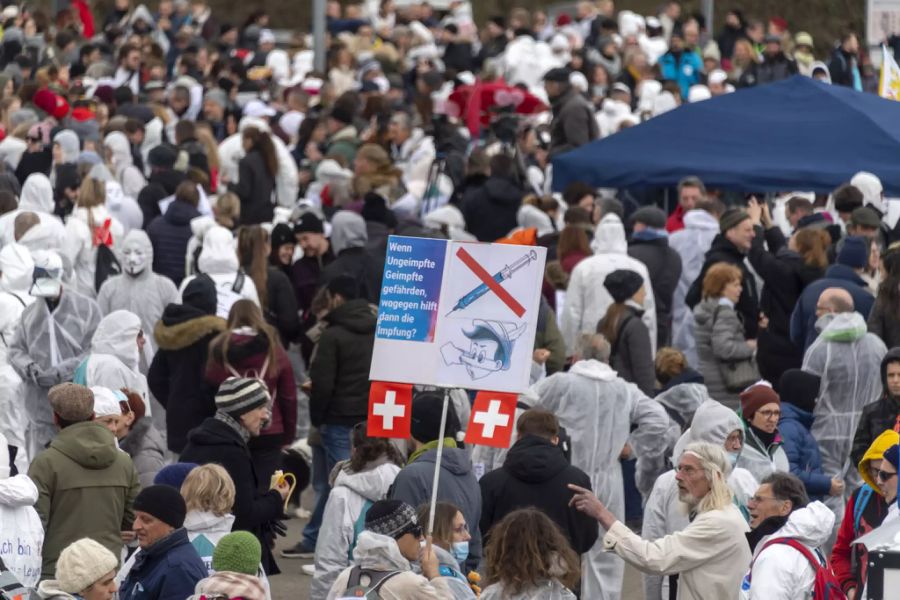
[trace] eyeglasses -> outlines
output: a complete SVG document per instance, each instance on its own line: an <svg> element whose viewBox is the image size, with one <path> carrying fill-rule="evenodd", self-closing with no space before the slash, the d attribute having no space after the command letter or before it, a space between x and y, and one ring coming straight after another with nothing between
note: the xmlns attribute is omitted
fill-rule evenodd
<svg viewBox="0 0 900 600"><path fill-rule="evenodd" d="M467 523L464 523L459 526L453 529L453 533L461 534L469 532L469 529Z"/></svg>
<svg viewBox="0 0 900 600"><path fill-rule="evenodd" d="M881 470L876 470L876 477L877 479L885 482L890 481L893 477L897 475L897 472L889 472Z"/></svg>
<svg viewBox="0 0 900 600"><path fill-rule="evenodd" d="M760 410L755 413L761 415L765 419L770 419L774 417L775 419L779 419L781 415L781 410Z"/></svg>
<svg viewBox="0 0 900 600"><path fill-rule="evenodd" d="M675 469L676 471L688 476L692 475L699 470L695 467L687 465L678 465Z"/></svg>

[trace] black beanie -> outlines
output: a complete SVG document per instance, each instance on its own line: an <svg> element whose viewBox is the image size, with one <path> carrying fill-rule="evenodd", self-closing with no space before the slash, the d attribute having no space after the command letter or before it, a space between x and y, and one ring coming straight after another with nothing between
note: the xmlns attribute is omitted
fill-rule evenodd
<svg viewBox="0 0 900 600"><path fill-rule="evenodd" d="M302 214L294 226L293 230L294 234L309 233L324 233L324 223L318 216L311 212L307 212Z"/></svg>
<svg viewBox="0 0 900 600"><path fill-rule="evenodd" d="M405 502L394 499L386 499L377 501L371 505L365 515L365 529L383 535L397 539L414 528L418 525L415 509Z"/></svg>
<svg viewBox="0 0 900 600"><path fill-rule="evenodd" d="M206 315L215 315L217 310L217 294L215 284L209 276L205 274L200 274L188 283L182 295L182 303L192 307L200 311Z"/></svg>
<svg viewBox="0 0 900 600"><path fill-rule="evenodd" d="M821 381L820 377L800 369L788 369L782 375L779 382L779 395L782 401L789 403L800 409L810 413L814 411L817 397L819 393Z"/></svg>
<svg viewBox="0 0 900 600"><path fill-rule="evenodd" d="M361 213L361 215L366 222L375 222L380 223L391 229L395 228L397 224L397 219L393 211L388 208L384 197L374 192L368 192L364 197L364 204Z"/></svg>
<svg viewBox="0 0 900 600"><path fill-rule="evenodd" d="M422 444L438 440L440 432L441 415L443 406L443 394L439 392L423 392L415 396L413 400L411 418L411 436ZM459 420L451 403L448 407L447 420L445 430L445 437L455 438L460 429Z"/></svg>
<svg viewBox="0 0 900 600"><path fill-rule="evenodd" d="M292 227L284 223L280 223L275 225L270 235L270 244L274 253L283 245L289 244L296 245L296 240Z"/></svg>
<svg viewBox="0 0 900 600"><path fill-rule="evenodd" d="M148 155L148 163L153 167L164 169L173 169L178 157L178 151L172 146L164 143L158 145L151 149Z"/></svg>
<svg viewBox="0 0 900 600"><path fill-rule="evenodd" d="M639 291L643 284L643 277L634 271L623 269L618 269L608 274L604 280L603 284L615 303L622 303L631 298Z"/></svg>
<svg viewBox="0 0 900 600"><path fill-rule="evenodd" d="M152 485L143 489L136 497L133 504L133 510L146 513L177 529L182 527L185 519L186 511L185 501L178 490L170 486L164 485Z"/></svg>
<svg viewBox="0 0 900 600"><path fill-rule="evenodd" d="M339 275L327 283L326 288L328 292L342 296L347 301L359 298L359 285L355 278L348 275Z"/></svg>

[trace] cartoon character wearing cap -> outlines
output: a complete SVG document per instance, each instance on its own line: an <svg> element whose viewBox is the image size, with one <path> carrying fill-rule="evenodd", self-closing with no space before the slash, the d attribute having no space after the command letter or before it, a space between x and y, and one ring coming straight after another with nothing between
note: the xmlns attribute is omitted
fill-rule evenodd
<svg viewBox="0 0 900 600"><path fill-rule="evenodd" d="M471 330L462 329L462 333L470 340L469 350L465 350L457 347L451 342L444 344L441 349L443 359L446 365L463 365L472 380L481 379L493 373L509 370L515 340L524 333L527 327L525 322L518 324L512 322L490 321L474 318Z"/></svg>

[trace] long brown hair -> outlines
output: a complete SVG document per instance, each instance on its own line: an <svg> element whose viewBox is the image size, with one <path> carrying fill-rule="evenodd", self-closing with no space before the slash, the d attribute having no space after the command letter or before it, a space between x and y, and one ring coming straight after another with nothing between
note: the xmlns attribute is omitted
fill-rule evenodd
<svg viewBox="0 0 900 600"><path fill-rule="evenodd" d="M268 345L266 358L268 365L266 372L257 374L261 377L276 375L278 371L277 348L279 343L275 331L264 319L259 307L252 300L240 299L233 304L228 315L226 331L219 334L210 342L209 351L209 363L226 364L233 330L243 327L250 327L266 338Z"/></svg>
<svg viewBox="0 0 900 600"><path fill-rule="evenodd" d="M616 339L619 334L623 320L626 315L628 310L627 306L623 303L614 302L608 308L603 318L599 321L595 332L602 334L611 345L615 344Z"/></svg>
<svg viewBox="0 0 900 600"><path fill-rule="evenodd" d="M821 269L825 269L829 263L827 253L827 249L830 243L830 236L825 230L805 228L798 231L795 235L795 244L798 252L803 258L803 263L809 266Z"/></svg>
<svg viewBox="0 0 900 600"><path fill-rule="evenodd" d="M585 229L579 226L570 224L565 226L560 233L557 245L557 256L560 260L573 252L577 252L586 256L591 256L590 242Z"/></svg>
<svg viewBox="0 0 900 600"><path fill-rule="evenodd" d="M580 560L556 524L543 513L531 507L511 512L491 529L490 538L484 553L486 562L486 584L501 583L505 593L512 596L529 591L549 580L556 579L571 590L580 580Z"/></svg>
<svg viewBox="0 0 900 600"><path fill-rule="evenodd" d="M278 170L278 160L276 150L269 134L261 131L254 127L246 127L242 133L242 139L248 141L250 145L250 150L258 150L262 156L267 172L270 177L276 177Z"/></svg>
<svg viewBox="0 0 900 600"><path fill-rule="evenodd" d="M453 522L457 514L462 512L460 508L449 502L440 501L436 503L434 525L432 536L434 544L448 551L451 549L453 541ZM417 511L418 522L421 524L428 524L430 517L430 504L423 504Z"/></svg>
<svg viewBox="0 0 900 600"><path fill-rule="evenodd" d="M264 228L258 225L240 227L238 231L238 255L241 267L246 271L255 284L260 304L264 309L268 307L267 288L267 282L268 266L266 246L268 235Z"/></svg>

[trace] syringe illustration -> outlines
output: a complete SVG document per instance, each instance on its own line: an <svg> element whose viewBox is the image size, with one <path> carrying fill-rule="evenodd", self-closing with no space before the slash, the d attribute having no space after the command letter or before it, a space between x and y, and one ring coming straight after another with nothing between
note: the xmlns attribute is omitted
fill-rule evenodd
<svg viewBox="0 0 900 600"><path fill-rule="evenodd" d="M537 259L537 251L532 250L511 264L507 265L492 276L498 284L512 277L515 272L523 268L533 261ZM483 283L459 299L454 307L444 316L448 316L458 310L464 309L481 297L485 295L490 289L487 284Z"/></svg>

